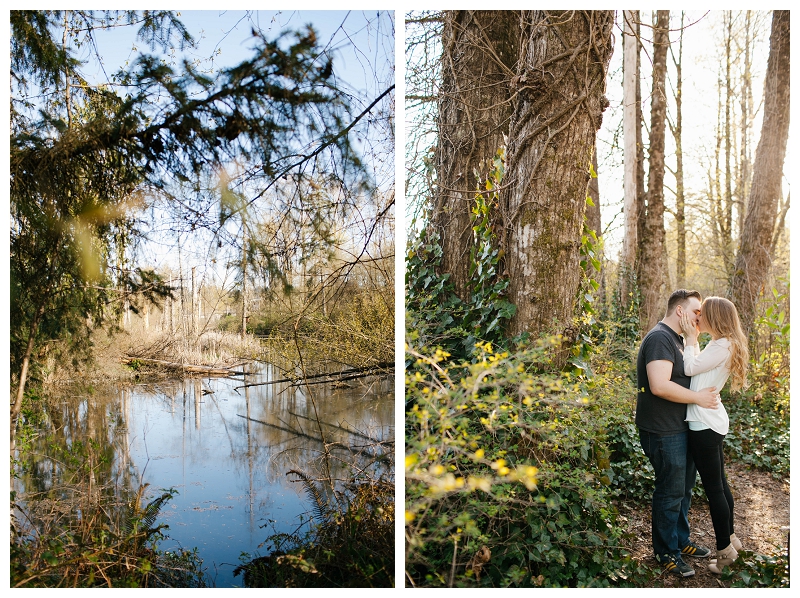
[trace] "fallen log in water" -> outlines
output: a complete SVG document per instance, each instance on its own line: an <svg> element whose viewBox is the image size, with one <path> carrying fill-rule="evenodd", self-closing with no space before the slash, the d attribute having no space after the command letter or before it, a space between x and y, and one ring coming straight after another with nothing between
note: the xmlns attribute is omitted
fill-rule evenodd
<svg viewBox="0 0 800 598"><path fill-rule="evenodd" d="M371 437L341 425L332 424L325 422L319 422L323 425L337 429L349 434L351 434L372 442L375 444L381 444L383 441ZM290 410L288 412L293 416L297 418L301 418L315 423L315 419L294 412Z"/></svg>
<svg viewBox="0 0 800 598"><path fill-rule="evenodd" d="M180 363L163 360L135 357L127 357L120 360L125 365L135 361L147 364L151 364L163 367L167 369L178 370L187 373L194 373L203 374L207 376L219 376L244 375L246 372L233 370L228 368Z"/></svg>
<svg viewBox="0 0 800 598"><path fill-rule="evenodd" d="M256 386L270 385L289 382L296 386L303 381L314 380L319 381L311 382L304 382L307 384L318 384L338 382L348 380L374 375L385 369L393 369L394 363L381 363L376 365L362 368L355 368L338 372L330 372L305 376L299 376L292 378L285 378L264 382L248 383L235 387L234 390ZM319 380L317 379L326 378L325 380Z"/></svg>
<svg viewBox="0 0 800 598"><path fill-rule="evenodd" d="M307 438L321 443L329 448L334 447L338 447L348 451L355 455L365 455L371 457L379 457L380 455L375 452L374 446L382 446L385 444L393 444L394 441L380 442L375 445L364 445L358 448L346 445L340 442L325 442L322 438L305 433L305 432L267 422L240 414L236 414L238 417L286 432L290 433L296 436Z"/></svg>

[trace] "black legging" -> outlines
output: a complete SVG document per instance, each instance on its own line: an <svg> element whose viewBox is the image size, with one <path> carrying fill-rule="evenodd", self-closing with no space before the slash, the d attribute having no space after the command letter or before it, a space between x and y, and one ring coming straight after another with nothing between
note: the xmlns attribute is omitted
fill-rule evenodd
<svg viewBox="0 0 800 598"><path fill-rule="evenodd" d="M722 550L730 544L730 537L734 532L733 520L734 502L726 478L724 468L723 444L724 436L710 429L698 431L689 430L689 449L701 478L708 500L715 533L717 550Z"/></svg>

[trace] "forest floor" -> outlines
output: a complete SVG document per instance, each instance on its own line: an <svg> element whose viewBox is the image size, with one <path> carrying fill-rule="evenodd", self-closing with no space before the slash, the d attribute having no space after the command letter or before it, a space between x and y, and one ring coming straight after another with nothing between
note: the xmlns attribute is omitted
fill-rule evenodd
<svg viewBox="0 0 800 598"><path fill-rule="evenodd" d="M777 547L786 546L788 531L781 526L790 526L789 480L777 480L768 473L750 469L739 463L726 463L726 473L734 498L735 529L746 550L763 554L774 554ZM634 559L650 567L658 567L653 555L651 540L651 521L650 508L627 504L620 507L620 514L628 520L628 531L633 534L632 544L629 548ZM664 573L654 580L653 587L715 588L728 587L729 583L722 580L708 570L708 560L688 557L684 559L697 571L694 576L682 579L673 574ZM694 499L689 515L693 541L712 550L715 550L715 538L707 501Z"/></svg>

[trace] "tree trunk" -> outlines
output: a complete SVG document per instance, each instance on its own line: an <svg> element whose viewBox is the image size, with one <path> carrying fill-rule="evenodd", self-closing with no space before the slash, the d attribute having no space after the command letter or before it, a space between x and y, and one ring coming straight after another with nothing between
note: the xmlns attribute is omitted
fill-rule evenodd
<svg viewBox="0 0 800 598"><path fill-rule="evenodd" d="M519 67L512 85L516 93L509 137L506 175L509 187L505 201L503 237L507 238L506 264L510 281L508 299L518 307L510 325L511 336L528 331L533 337L545 333L563 333L569 342L575 299L581 276L579 252L590 167L596 134L608 103L605 97L606 72L612 51L613 11L523 11Z"/></svg>
<svg viewBox="0 0 800 598"><path fill-rule="evenodd" d="M46 302L42 302L35 314L30 326L28 340L22 362L21 366L18 386L14 404L12 405L10 415L10 448L12 457L15 450L16 428L20 413L25 391L30 363L35 343L35 339L38 332L38 327L45 310Z"/></svg>
<svg viewBox="0 0 800 598"><path fill-rule="evenodd" d="M649 153L649 165L647 203L644 221L644 233L639 240L639 260L637 266L637 272L641 295L641 307L640 326L643 333L654 327L664 313L666 288L664 255L665 251L664 208L664 190L663 186L665 166L664 159L666 103L665 87L666 73L666 59L669 42L669 11L658 10L657 21L653 31L653 83L651 99L651 119Z"/></svg>
<svg viewBox="0 0 800 598"><path fill-rule="evenodd" d="M245 340L247 333L247 317L248 319L246 298L247 288L247 234L244 219L242 220L242 255L241 259L242 281L241 298L242 302L241 307L242 314L241 325L241 338Z"/></svg>
<svg viewBox="0 0 800 598"><path fill-rule="evenodd" d="M779 215L777 225L776 225L772 240L770 253L774 256L780 240L785 230L786 218L790 205L790 195L787 195L786 200L779 203Z"/></svg>
<svg viewBox="0 0 800 598"><path fill-rule="evenodd" d="M677 240L676 275L676 288L686 288L686 236L685 213L685 197L683 163L682 142L682 55L684 22L685 14L682 10L681 16L680 35L678 50L678 57L674 61L676 71L675 112L675 124L671 129L675 144L676 166L675 174L676 184L676 213L675 211Z"/></svg>
<svg viewBox="0 0 800 598"><path fill-rule="evenodd" d="M471 212L477 187L476 174L487 171L487 162L505 142L511 111L509 82L514 74L519 51L519 11L445 11L442 39L442 81L439 94L438 135L436 158L437 195L432 212L432 223L440 233L443 252L442 274L449 273L457 294L465 300L469 271L469 252L472 241Z"/></svg>
<svg viewBox="0 0 800 598"><path fill-rule="evenodd" d="M620 302L624 305L628 304L629 293L633 290L631 286L631 275L634 271L636 262L638 217L637 206L637 166L638 162L637 131L641 132L641 122L638 118L637 104L639 42L636 26L639 20L639 11L623 11L623 128L624 150L624 227L623 244L619 267L619 292Z"/></svg>
<svg viewBox="0 0 800 598"><path fill-rule="evenodd" d="M764 95L764 114L760 139L756 151L751 188L740 245L730 286L729 293L738 310L746 333L751 331L756 316L758 298L763 293L772 260L771 245L777 214L789 128L790 78L790 32L789 11L774 11Z"/></svg>
<svg viewBox="0 0 800 598"><path fill-rule="evenodd" d="M192 338L191 345L194 348L197 332L196 309L196 266L191 266L191 298L190 321L191 334Z"/></svg>
<svg viewBox="0 0 800 598"><path fill-rule="evenodd" d="M638 264L641 241L646 233L645 221L647 204L647 189L645 184L644 157L643 125L644 119L642 108L641 71L641 52L636 52L636 76L635 85L636 101L635 105L636 111L636 124L635 128L637 156L636 161L636 204L637 234L636 259ZM641 48L641 13L637 13L637 19L634 24L636 28L636 36Z"/></svg>
<svg viewBox="0 0 800 598"><path fill-rule="evenodd" d="M725 182L723 240L722 253L723 261L729 276L733 273L731 269L734 259L733 234L732 225L733 192L732 187L733 177L731 168L732 146L733 137L731 130L731 108L733 92L732 87L731 71L733 35L733 18L732 11L726 11L727 16L725 46L725 114L724 118L725 132Z"/></svg>
<svg viewBox="0 0 800 598"><path fill-rule="evenodd" d="M737 200L738 230L740 238L743 229L746 206L746 200L749 193L751 156L750 155L750 130L752 119L752 105L751 44L752 40L751 33L752 20L751 11L747 10L746 15L744 52L744 62L740 96L741 106L741 129L739 177L737 184Z"/></svg>

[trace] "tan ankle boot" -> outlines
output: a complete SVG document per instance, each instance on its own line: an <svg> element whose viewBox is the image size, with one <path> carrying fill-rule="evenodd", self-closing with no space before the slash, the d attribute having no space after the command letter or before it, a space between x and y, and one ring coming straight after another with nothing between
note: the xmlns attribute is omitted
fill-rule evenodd
<svg viewBox="0 0 800 598"><path fill-rule="evenodd" d="M740 540L735 534L731 534L730 538L731 544L733 547L737 552L742 550L743 548L742 542Z"/></svg>
<svg viewBox="0 0 800 598"><path fill-rule="evenodd" d="M724 549L717 551L717 559L712 559L709 563L709 570L716 574L720 574L725 566L730 566L738 557L738 553L734 547L730 544Z"/></svg>

